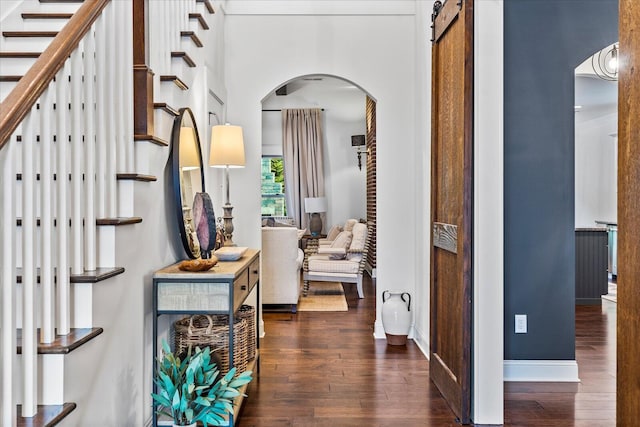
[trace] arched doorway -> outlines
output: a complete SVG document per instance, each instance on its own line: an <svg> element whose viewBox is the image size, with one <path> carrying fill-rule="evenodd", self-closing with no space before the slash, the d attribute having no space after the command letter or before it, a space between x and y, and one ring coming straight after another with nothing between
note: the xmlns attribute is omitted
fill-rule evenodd
<svg viewBox="0 0 640 427"><path fill-rule="evenodd" d="M324 194L328 208L323 215L323 234L335 225L341 225L350 218L366 221L371 233L367 267L368 274L375 279L376 256L376 100L358 85L342 77L322 74L300 76L281 83L262 99L262 173L263 171L261 214L263 221L267 218L283 219L288 222L291 213L287 211L286 194L287 189L283 177L286 164L283 159L282 109L321 109L323 144L322 156L324 160L323 173ZM292 218L298 227L305 228L307 224L304 217L300 220Z"/></svg>

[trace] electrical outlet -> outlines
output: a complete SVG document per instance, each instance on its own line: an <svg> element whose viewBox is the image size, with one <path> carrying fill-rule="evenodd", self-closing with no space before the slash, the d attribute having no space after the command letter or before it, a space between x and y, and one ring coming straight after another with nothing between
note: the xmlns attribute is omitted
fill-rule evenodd
<svg viewBox="0 0 640 427"><path fill-rule="evenodd" d="M527 315L523 314L516 314L515 317L515 333L527 333Z"/></svg>

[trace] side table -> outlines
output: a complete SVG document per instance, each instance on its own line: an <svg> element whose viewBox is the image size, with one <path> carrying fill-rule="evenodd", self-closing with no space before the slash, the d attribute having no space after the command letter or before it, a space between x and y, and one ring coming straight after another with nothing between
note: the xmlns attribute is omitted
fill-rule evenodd
<svg viewBox="0 0 640 427"><path fill-rule="evenodd" d="M260 252L255 249L248 249L242 258L236 261L220 261L211 270L200 272L191 272L183 271L178 268L179 263L166 267L154 273L153 280L153 375L156 375L158 348L158 317L167 314L224 314L229 316L229 368L233 368L234 340L233 334L235 314L253 290L257 291L256 300L260 301L259 277L260 271ZM259 331L260 305L256 303L256 355L253 361L249 362L247 369L256 372L259 355ZM165 425L168 420L159 420L154 408L152 426ZM238 414L243 398L242 394L234 401L234 413ZM233 427L235 416L230 416L228 425ZM153 383L153 392L157 392L155 383ZM246 387L239 391L244 394Z"/></svg>

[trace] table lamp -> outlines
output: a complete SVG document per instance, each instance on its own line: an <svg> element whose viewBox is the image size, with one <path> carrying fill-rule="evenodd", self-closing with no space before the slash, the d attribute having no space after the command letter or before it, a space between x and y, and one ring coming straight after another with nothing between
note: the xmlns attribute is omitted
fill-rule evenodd
<svg viewBox="0 0 640 427"><path fill-rule="evenodd" d="M324 197L314 197L312 198L304 198L305 206L305 212L311 214L310 218L309 229L312 236L318 236L321 232L323 227L322 220L320 216L321 212L327 212L327 199Z"/></svg>

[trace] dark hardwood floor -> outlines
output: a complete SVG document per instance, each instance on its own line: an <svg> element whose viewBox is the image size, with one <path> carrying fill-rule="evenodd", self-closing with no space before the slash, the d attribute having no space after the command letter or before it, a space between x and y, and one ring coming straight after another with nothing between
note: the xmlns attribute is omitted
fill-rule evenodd
<svg viewBox="0 0 640 427"><path fill-rule="evenodd" d="M358 300L354 285L345 285L349 312L264 313L266 337L261 341L261 371L251 384L237 426L329 426L333 427L366 426L456 426L455 417L429 378L429 362L411 340L406 347L387 346L385 340L373 340L373 325L375 314L372 282L365 280L365 300ZM615 303L606 303L614 308L603 310L599 307L576 307L577 353L582 384L545 383L509 383L505 385L505 426L615 426Z"/></svg>

